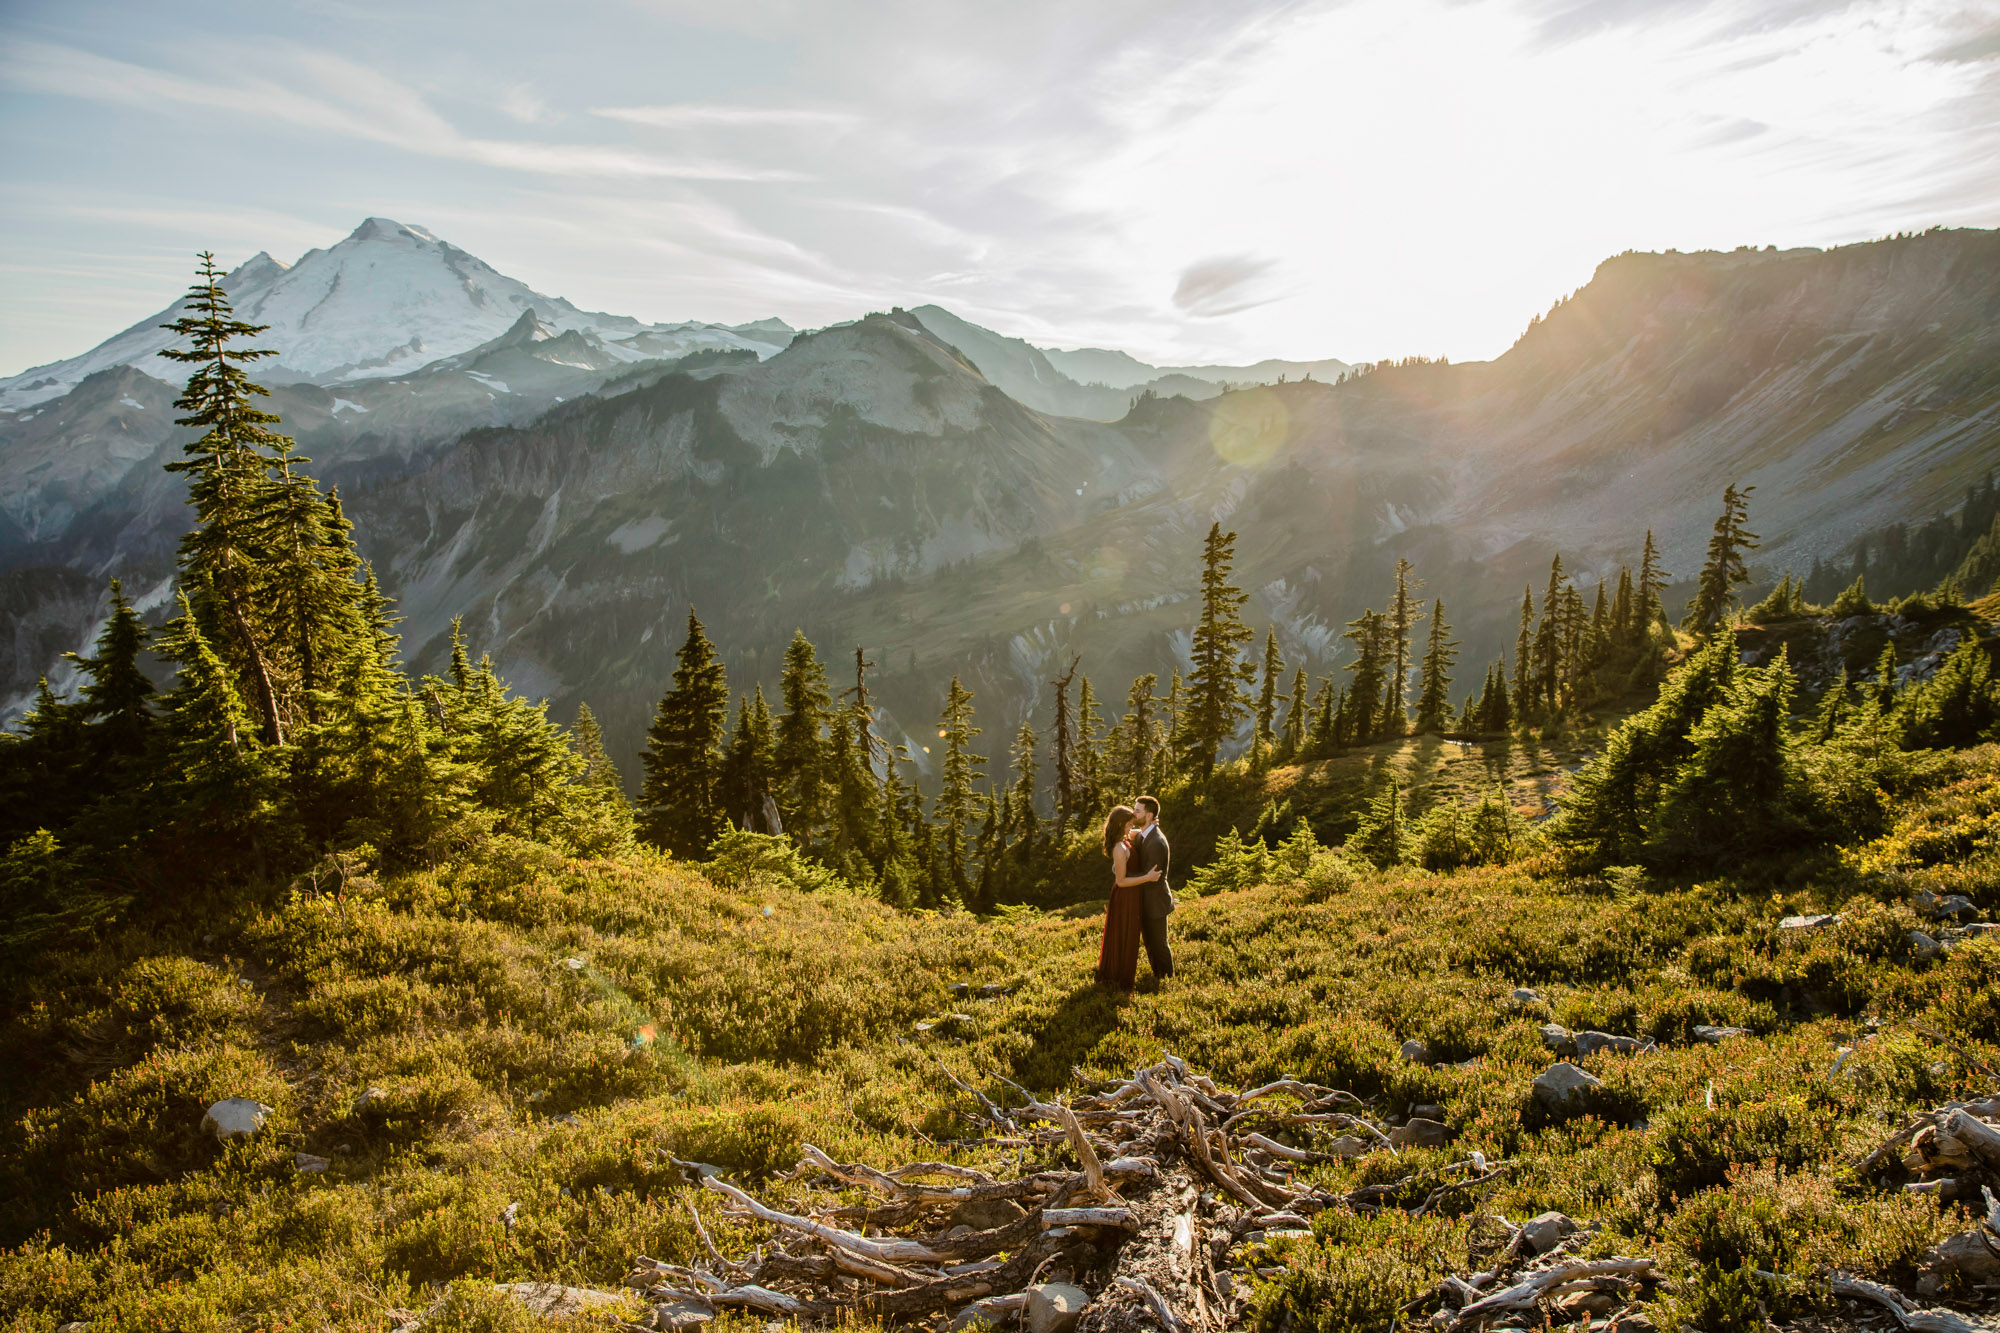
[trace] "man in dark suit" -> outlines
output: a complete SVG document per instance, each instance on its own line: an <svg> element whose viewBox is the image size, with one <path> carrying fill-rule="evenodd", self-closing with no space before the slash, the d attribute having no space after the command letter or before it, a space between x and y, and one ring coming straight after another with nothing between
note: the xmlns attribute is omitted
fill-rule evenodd
<svg viewBox="0 0 2000 1333"><path fill-rule="evenodd" d="M1143 794L1134 800L1134 827L1141 830L1126 873L1135 877L1157 868L1160 878L1145 885L1142 898L1141 933L1151 970L1157 979L1163 980L1173 974L1173 960L1168 937L1168 917L1176 905L1169 881L1171 862L1171 846L1158 824L1160 808L1157 798Z"/></svg>

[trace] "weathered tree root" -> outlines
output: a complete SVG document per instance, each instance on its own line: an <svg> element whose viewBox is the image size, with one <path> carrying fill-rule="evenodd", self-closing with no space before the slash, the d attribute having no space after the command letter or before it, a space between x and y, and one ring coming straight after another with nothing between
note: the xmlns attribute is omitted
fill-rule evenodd
<svg viewBox="0 0 2000 1333"><path fill-rule="evenodd" d="M1479 1157L1341 1196L1297 1181L1301 1167L1355 1154L1321 1147L1314 1136L1358 1132L1364 1151L1396 1151L1383 1127L1352 1094L1290 1079L1241 1092L1226 1091L1170 1055L1114 1085L1061 1102L1047 1102L1008 1082L1022 1104L1005 1107L947 1069L949 1079L976 1102L985 1142L1073 1158L1076 1169L1038 1170L1006 1181L966 1166L928 1161L890 1169L838 1161L809 1144L789 1181L796 1186L847 1192L848 1201L794 1212L775 1206L693 1164L684 1164L728 1214L765 1223L775 1235L749 1259L731 1260L718 1249L697 1212L694 1221L708 1260L692 1268L641 1258L627 1283L684 1310L744 1309L817 1324L859 1314L896 1322L951 1312L991 1322L1026 1306L1026 1287L1044 1279L1068 1281L1092 1296L1081 1333L1217 1333L1238 1323L1245 1310L1249 1272L1231 1265L1231 1253L1261 1233L1304 1228L1312 1214L1327 1208L1428 1211L1450 1193L1487 1188L1508 1166ZM949 1225L956 1209L997 1200L1019 1206L1023 1216L985 1231Z"/></svg>

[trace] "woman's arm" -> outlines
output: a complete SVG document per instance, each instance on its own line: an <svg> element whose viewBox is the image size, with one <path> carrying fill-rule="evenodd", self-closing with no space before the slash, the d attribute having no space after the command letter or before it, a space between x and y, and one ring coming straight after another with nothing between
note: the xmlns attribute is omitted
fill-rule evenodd
<svg viewBox="0 0 2000 1333"><path fill-rule="evenodd" d="M1134 887L1158 880L1161 872L1156 868L1139 877L1129 878L1125 877L1125 870L1129 857L1129 847L1121 842L1112 852L1115 887Z"/></svg>

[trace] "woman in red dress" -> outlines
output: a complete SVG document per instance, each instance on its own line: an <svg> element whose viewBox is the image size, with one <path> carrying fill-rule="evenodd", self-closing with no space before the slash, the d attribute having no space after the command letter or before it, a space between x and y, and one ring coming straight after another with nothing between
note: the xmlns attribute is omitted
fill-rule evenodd
<svg viewBox="0 0 2000 1333"><path fill-rule="evenodd" d="M1112 861L1113 885L1106 916L1097 975L1098 984L1130 993L1135 987L1137 961L1141 938L1141 887L1161 876L1157 868L1137 878L1127 878L1125 873L1132 843L1126 834L1135 812L1123 804L1110 811L1103 833L1105 851Z"/></svg>

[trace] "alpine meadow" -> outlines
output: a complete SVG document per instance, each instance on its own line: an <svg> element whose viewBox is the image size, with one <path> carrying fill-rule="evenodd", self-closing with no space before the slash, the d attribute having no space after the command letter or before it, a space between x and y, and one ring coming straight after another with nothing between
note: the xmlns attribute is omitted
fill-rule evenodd
<svg viewBox="0 0 2000 1333"><path fill-rule="evenodd" d="M2000 1331L2000 230L1991 170L1999 28L1983 7L1469 5L941 7L580 8L553 27L505 8L286 13L200 0L205 48L143 6L96 0L3 15L13 290L0 423L0 1322L23 1333L632 1330L1104 1333L1783 1333ZM632 310L709 309L714 321L608 315L544 293L419 226L357 213L352 197L429 210L496 258ZM1406 339L1405 318L1460 355L1280 359L1299 343ZM47 359L104 310L148 311L187 279L185 294L84 354ZM332 241L296 260L220 259L254 229Z"/></svg>

